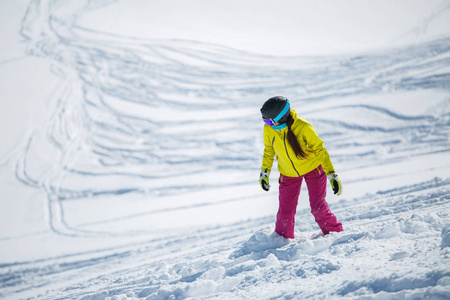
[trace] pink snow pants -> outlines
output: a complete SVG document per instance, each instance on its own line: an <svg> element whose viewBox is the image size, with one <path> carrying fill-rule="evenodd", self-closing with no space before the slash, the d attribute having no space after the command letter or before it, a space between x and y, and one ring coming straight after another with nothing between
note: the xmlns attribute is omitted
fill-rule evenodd
<svg viewBox="0 0 450 300"><path fill-rule="evenodd" d="M325 235L331 232L338 232L343 231L342 225L337 219L335 215L330 210L326 201L326 191L327 177L321 165L309 173L299 177L288 177L280 174L279 185L279 209L277 214L277 218L275 231L282 236L286 238L294 238L295 215L303 179L304 178L308 188L311 212L320 228Z"/></svg>

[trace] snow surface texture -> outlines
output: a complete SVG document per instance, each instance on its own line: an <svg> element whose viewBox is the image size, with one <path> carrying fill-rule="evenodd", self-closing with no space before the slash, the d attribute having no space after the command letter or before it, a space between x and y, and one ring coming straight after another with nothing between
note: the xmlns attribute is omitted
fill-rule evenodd
<svg viewBox="0 0 450 300"><path fill-rule="evenodd" d="M80 25L79 19L93 9L102 10L114 1L49 1L28 1L20 29L28 58L5 58L0 65L6 83L10 64L18 70L21 59L30 63L20 75L26 78L28 69L38 66L38 59L47 62L52 73L41 72L47 83L40 87L43 102L26 130L8 129L15 133L14 145L6 150L2 147L1 173L0 297L7 299L321 299L450 299L450 293L450 77L450 34L442 35L405 46L354 55L306 56L288 57L256 54L228 47L196 41L164 39L143 39L110 34ZM317 237L318 228L308 210L307 189L303 187L296 219L296 239L286 240L273 233L277 204L277 174L275 166L271 176L272 191L264 194L257 182L262 153L262 126L259 109L265 99L279 94L287 96L298 113L313 124L326 144L344 187L343 197L327 196L330 207L344 226L345 232ZM426 29L449 11L449 2L444 2L418 28Z"/></svg>

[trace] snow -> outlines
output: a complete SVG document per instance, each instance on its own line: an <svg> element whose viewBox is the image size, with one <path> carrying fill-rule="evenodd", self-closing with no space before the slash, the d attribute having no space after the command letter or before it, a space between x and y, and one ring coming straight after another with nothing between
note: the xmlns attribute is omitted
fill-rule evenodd
<svg viewBox="0 0 450 300"><path fill-rule="evenodd" d="M450 3L446 1L282 1L246 1L40 0L0 1L0 32L3 42L0 51L0 82L1 94L0 127L0 297L7 299L450 299L450 290L450 48ZM286 95L299 114L311 122L324 140L345 190L340 198L328 192L327 202L344 227L344 232L322 236L310 212L306 186L302 187L296 218L296 239L284 239L273 232L277 206L278 173L275 166L270 177L271 189L267 194L257 185L263 147L259 108L265 100L274 95Z"/></svg>

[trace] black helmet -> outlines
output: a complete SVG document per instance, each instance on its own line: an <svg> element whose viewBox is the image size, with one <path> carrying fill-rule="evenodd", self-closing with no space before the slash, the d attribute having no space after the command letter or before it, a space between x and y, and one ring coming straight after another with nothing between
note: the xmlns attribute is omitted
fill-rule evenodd
<svg viewBox="0 0 450 300"><path fill-rule="evenodd" d="M267 100L263 105L261 109L262 118L266 120L271 120L276 123L277 121L281 124L286 123L288 117L290 113L290 106L289 102L287 98L282 96L276 96Z"/></svg>

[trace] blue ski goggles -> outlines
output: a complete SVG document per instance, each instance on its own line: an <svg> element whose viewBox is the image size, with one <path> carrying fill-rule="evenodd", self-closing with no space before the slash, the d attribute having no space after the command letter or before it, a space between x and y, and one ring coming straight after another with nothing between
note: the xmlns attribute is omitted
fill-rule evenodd
<svg viewBox="0 0 450 300"><path fill-rule="evenodd" d="M267 119L263 118L263 120L266 125L273 126L288 112L290 108L290 104L288 100L284 108L275 118L271 119Z"/></svg>

